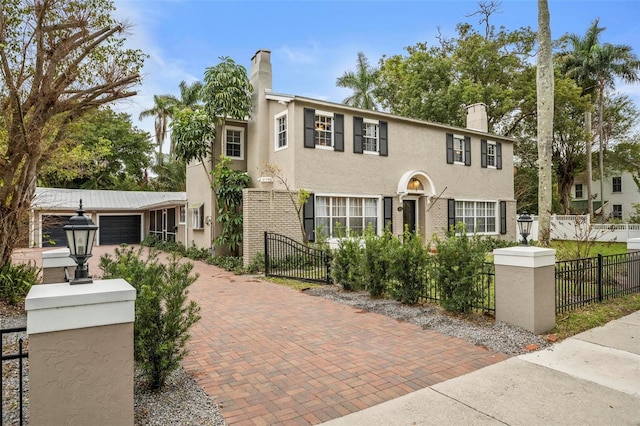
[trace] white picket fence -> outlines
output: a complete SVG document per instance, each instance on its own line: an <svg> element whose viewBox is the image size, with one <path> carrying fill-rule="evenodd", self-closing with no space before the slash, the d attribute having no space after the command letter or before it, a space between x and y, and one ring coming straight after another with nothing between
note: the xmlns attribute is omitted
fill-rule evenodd
<svg viewBox="0 0 640 426"><path fill-rule="evenodd" d="M630 238L640 238L640 224L609 224L591 223L589 215L552 215L551 220L551 239L558 240L580 240L591 239L606 242L625 242ZM538 240L538 216L532 216L534 220L531 231L530 240Z"/></svg>

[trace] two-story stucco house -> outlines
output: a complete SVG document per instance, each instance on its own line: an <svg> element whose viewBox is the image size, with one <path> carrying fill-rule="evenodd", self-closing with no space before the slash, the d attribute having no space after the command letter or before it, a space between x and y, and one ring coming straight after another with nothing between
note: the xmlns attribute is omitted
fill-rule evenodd
<svg viewBox="0 0 640 426"><path fill-rule="evenodd" d="M458 221L466 222L468 231L514 241L516 234L515 223L516 205L513 186L513 140L487 133L486 106L478 104L468 107L468 128L460 128L372 111L304 97L277 93L272 90L272 70L269 50L259 50L252 59L250 78L254 88L252 117L246 122L228 121L215 140L214 158L224 155L233 159L233 167L247 171L252 179L252 188L246 189L243 196L244 230L243 250L245 262L263 249L263 231L273 231L302 241L301 227L291 198L279 182L269 183L271 177L265 173L265 164L277 165L291 190L304 189L312 194L302 210L303 229L312 242L320 231L329 239L337 237L338 228L360 231L370 225L380 233L386 225L399 235L406 228L418 231L426 241L435 233L442 234ZM190 163L187 169L187 195L189 202L188 240L200 247L210 247L217 231L214 215L215 200L202 164ZM211 161L207 160L206 168L210 171Z"/></svg>
<svg viewBox="0 0 640 426"><path fill-rule="evenodd" d="M592 180L592 191L596 196L593 203L597 214L600 214L600 210L601 200L604 199L604 214L606 219L613 218L628 221L632 215L636 213L635 204L640 204L640 189L635 182L630 172L618 172L605 177L602 187L604 189L603 193L603 197L597 194L600 190L600 180ZM578 212L583 213L587 211L587 192L586 175L583 174L577 177L572 189L572 207Z"/></svg>

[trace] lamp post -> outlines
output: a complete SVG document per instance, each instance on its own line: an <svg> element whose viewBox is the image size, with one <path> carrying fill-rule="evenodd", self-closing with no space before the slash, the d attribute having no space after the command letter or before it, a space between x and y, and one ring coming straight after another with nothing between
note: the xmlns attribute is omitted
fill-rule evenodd
<svg viewBox="0 0 640 426"><path fill-rule="evenodd" d="M71 217L68 224L63 227L66 233L67 241L70 252L70 256L78 264L75 270L74 279L70 280L70 284L82 284L93 283L92 279L88 274L88 267L86 263L88 258L92 256L92 250L96 232L98 228L89 217L84 215L84 211L82 207L82 200L80 200L80 205L76 216Z"/></svg>
<svg viewBox="0 0 640 426"><path fill-rule="evenodd" d="M519 232L522 236L522 240L521 244L527 247L528 243L527 238L530 234L531 228L533 222L533 218L524 210L523 213L518 217L517 221Z"/></svg>

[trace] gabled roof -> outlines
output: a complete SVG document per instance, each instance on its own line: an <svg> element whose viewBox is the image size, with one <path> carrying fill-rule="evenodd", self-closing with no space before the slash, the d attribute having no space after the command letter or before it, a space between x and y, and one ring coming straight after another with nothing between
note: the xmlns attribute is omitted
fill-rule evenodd
<svg viewBox="0 0 640 426"><path fill-rule="evenodd" d="M296 95L276 93L266 88L265 95L267 100L275 101L282 103L295 102L295 101L323 106L332 109L338 109L361 115L366 115L374 117L379 117L383 119L401 121L437 128L447 131L478 135L480 137L490 137L493 139L498 139L503 141L516 142L515 138L506 136L502 136L491 133L487 133L463 127L453 126L445 124L407 117L393 114L384 111L368 110L354 107L338 103Z"/></svg>
<svg viewBox="0 0 640 426"><path fill-rule="evenodd" d="M82 199L83 208L87 211L98 210L144 210L174 205L184 205L187 199L186 192L161 192L94 190L76 189L48 188L38 187L35 192L35 196L32 205L32 209L55 210L70 210L75 211L79 206L80 199Z"/></svg>

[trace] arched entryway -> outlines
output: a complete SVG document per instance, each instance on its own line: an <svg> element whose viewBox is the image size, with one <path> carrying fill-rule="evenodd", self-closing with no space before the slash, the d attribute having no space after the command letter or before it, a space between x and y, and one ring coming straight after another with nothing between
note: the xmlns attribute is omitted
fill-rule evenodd
<svg viewBox="0 0 640 426"><path fill-rule="evenodd" d="M402 226L402 230L407 229L411 232L418 231L423 232L426 228L426 207L435 193L435 187L432 180L427 173L421 170L413 170L405 173L401 178L398 184L398 196L403 217Z"/></svg>

